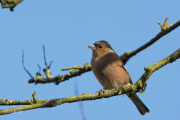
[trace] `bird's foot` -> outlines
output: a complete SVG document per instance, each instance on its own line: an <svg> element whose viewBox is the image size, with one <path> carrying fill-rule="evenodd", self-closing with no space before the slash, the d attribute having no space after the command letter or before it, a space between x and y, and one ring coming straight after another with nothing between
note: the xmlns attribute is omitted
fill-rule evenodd
<svg viewBox="0 0 180 120"><path fill-rule="evenodd" d="M114 89L119 93L117 94L119 94L123 85L122 85L117 88Z"/></svg>
<svg viewBox="0 0 180 120"><path fill-rule="evenodd" d="M120 91L122 86L124 85L122 85L116 89Z"/></svg>
<svg viewBox="0 0 180 120"><path fill-rule="evenodd" d="M96 92L100 94L103 92L103 94L105 89L103 88L104 89L99 89L101 90Z"/></svg>

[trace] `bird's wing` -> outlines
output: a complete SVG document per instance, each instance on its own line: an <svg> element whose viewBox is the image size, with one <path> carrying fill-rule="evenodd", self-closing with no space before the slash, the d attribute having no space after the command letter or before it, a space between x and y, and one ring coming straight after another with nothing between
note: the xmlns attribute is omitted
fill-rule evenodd
<svg viewBox="0 0 180 120"><path fill-rule="evenodd" d="M128 75L129 76L129 80L130 84L133 84L132 80L127 70L127 69L124 64L121 64L120 67L122 67Z"/></svg>

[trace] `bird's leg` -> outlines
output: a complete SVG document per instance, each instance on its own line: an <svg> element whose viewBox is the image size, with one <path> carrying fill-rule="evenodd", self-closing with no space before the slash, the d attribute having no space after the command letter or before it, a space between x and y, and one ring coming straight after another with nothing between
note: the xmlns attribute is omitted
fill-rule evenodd
<svg viewBox="0 0 180 120"><path fill-rule="evenodd" d="M104 93L105 88L101 89L99 89L101 90L96 92L100 94L101 94L102 91Z"/></svg>
<svg viewBox="0 0 180 120"><path fill-rule="evenodd" d="M119 91L122 89L120 88L124 85L122 85L116 89L120 90Z"/></svg>
<svg viewBox="0 0 180 120"><path fill-rule="evenodd" d="M104 92L105 89L103 88L102 90L101 88L99 92Z"/></svg>
<svg viewBox="0 0 180 120"><path fill-rule="evenodd" d="M121 89L121 88L123 85L122 85L117 88L114 89L119 91L117 92L119 93ZM124 98L124 93L123 96Z"/></svg>

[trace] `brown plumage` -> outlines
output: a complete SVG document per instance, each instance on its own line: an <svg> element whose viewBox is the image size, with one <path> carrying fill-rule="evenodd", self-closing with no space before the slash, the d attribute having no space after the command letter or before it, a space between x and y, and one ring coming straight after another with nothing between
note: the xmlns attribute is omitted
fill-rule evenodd
<svg viewBox="0 0 180 120"><path fill-rule="evenodd" d="M93 50L93 55L91 61L91 67L94 74L100 83L104 88L106 90L122 87L120 86L124 85L129 85L133 84L133 83L129 75L129 74L121 60L120 61L119 57L114 51L110 45L107 41L97 41L99 42L95 42L93 45L87 46ZM133 102L136 106L140 113L143 115L147 112L149 112L149 110L138 97L136 94L133 96L129 97ZM127 94L126 94L127 96L129 95Z"/></svg>

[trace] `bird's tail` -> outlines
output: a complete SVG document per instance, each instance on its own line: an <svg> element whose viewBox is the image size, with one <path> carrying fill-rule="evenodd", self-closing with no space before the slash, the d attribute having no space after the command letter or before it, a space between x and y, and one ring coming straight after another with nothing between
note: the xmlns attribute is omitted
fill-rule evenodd
<svg viewBox="0 0 180 120"><path fill-rule="evenodd" d="M146 112L149 113L149 110L139 98L135 93L134 96L129 97L135 105L141 114L142 115L144 115Z"/></svg>

